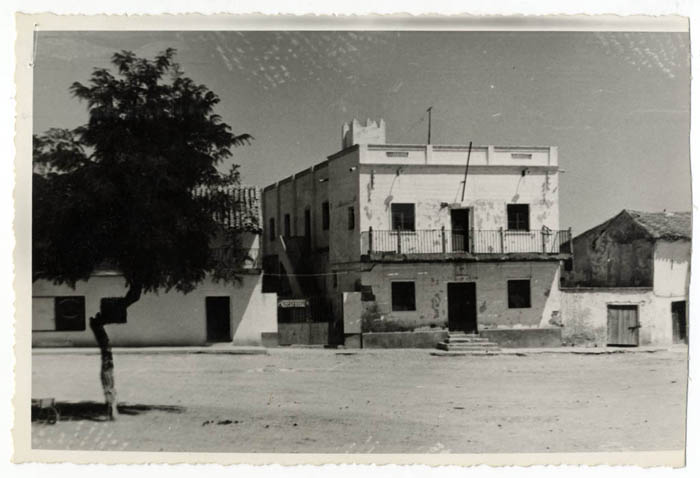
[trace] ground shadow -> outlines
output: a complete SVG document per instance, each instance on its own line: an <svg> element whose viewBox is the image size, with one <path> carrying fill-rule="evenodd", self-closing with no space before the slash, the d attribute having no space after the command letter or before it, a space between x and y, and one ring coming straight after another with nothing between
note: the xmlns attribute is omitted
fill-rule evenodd
<svg viewBox="0 0 700 478"><path fill-rule="evenodd" d="M33 405L32 408L31 418L32 422L49 421L55 417L55 412L58 412L58 420L63 421L77 421L81 420L100 421L107 421L107 408L104 402L87 401L75 402L63 402L57 401L54 405L54 410ZM186 409L180 406L136 404L120 403L117 407L120 415L128 415L132 416L152 411L158 411L172 413L183 413Z"/></svg>

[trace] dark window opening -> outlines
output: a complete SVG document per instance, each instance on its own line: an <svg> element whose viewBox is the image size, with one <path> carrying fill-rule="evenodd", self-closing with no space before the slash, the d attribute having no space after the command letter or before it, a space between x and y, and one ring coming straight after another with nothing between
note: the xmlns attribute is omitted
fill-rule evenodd
<svg viewBox="0 0 700 478"><path fill-rule="evenodd" d="M329 230L330 216L329 205L329 201L328 203L327 201L322 203L322 226L323 230Z"/></svg>
<svg viewBox="0 0 700 478"><path fill-rule="evenodd" d="M573 259L569 258L564 261L564 267L565 271L569 272L573 270Z"/></svg>
<svg viewBox="0 0 700 478"><path fill-rule="evenodd" d="M354 230L355 226L355 214L354 207L349 207L348 210L348 230Z"/></svg>
<svg viewBox="0 0 700 478"><path fill-rule="evenodd" d="M65 297L56 297L54 300L55 322L57 331L80 331L85 330L85 296L67 296Z"/></svg>
<svg viewBox="0 0 700 478"><path fill-rule="evenodd" d="M392 282L392 311L416 311L415 292L415 282Z"/></svg>
<svg viewBox="0 0 700 478"><path fill-rule="evenodd" d="M288 237L292 236L291 235L291 226L290 215L285 213L284 218L284 235Z"/></svg>
<svg viewBox="0 0 700 478"><path fill-rule="evenodd" d="M411 203L395 203L391 205L392 225L392 230L399 231L415 231L415 205Z"/></svg>
<svg viewBox="0 0 700 478"><path fill-rule="evenodd" d="M274 242L276 234L275 227L275 219L270 217L269 222L269 240Z"/></svg>
<svg viewBox="0 0 700 478"><path fill-rule="evenodd" d="M508 280L508 308L531 308L531 299L530 280Z"/></svg>
<svg viewBox="0 0 700 478"><path fill-rule="evenodd" d="M507 204L508 230L527 231L529 230L529 204Z"/></svg>

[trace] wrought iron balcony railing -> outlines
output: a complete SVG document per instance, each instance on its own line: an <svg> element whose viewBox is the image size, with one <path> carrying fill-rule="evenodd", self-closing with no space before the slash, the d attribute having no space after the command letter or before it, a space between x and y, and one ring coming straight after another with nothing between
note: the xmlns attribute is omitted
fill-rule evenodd
<svg viewBox="0 0 700 478"><path fill-rule="evenodd" d="M463 231L442 229L418 230L375 230L371 229L362 233L362 254L430 254L453 253L488 254L507 254L528 253L551 254L570 253L571 237L571 229L555 231L547 229L537 230L478 230L472 229Z"/></svg>

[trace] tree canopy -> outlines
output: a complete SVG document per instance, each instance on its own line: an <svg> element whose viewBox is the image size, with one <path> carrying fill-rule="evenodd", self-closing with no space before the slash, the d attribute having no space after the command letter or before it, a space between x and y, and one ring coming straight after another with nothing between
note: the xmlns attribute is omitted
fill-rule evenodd
<svg viewBox="0 0 700 478"><path fill-rule="evenodd" d="M220 98L206 87L185 76L174 59L175 50L169 49L149 61L125 50L112 56L113 71L101 68L94 70L88 84L74 83L69 89L75 97L87 104L89 117L86 124L74 129L51 129L33 139L33 278L74 285L78 280L86 280L98 267L108 264L122 272L129 288L138 294L162 288L189 291L217 266L210 242L222 230L213 213L225 205L225 187L238 183L238 172L235 164L227 174L216 168L232 154L232 147L249 143L252 138L249 134L235 135L214 111ZM205 187L211 194L194 194L195 189Z"/></svg>

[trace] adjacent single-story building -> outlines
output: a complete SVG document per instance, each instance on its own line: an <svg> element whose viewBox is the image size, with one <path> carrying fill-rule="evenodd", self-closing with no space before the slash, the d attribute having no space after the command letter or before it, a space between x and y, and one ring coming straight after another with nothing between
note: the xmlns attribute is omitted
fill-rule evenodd
<svg viewBox="0 0 700 478"><path fill-rule="evenodd" d="M563 341L575 344L616 345L634 346L639 345L663 345L688 341L688 296L690 273L691 241L691 212L647 212L624 210L613 218L575 237L572 242L573 258L566 262L562 275L559 294L560 314L548 320L561 326Z"/></svg>
<svg viewBox="0 0 700 478"><path fill-rule="evenodd" d="M238 247L245 249L246 258L237 274L239 280L233 283L214 282L210 277L187 295L174 290L145 295L128 309L128 323L106 325L113 346L200 345L217 342L231 342L238 345L259 345L268 339L275 342L277 330L277 297L275 293L263 293L260 242L261 193L256 187L236 187L227 191L232 199L230 208L220 217L225 226L238 232ZM95 338L88 326L88 318L100 310L100 299L107 297L123 297L126 292L124 277L118 271L106 268L95 272L89 280L76 283L75 289L65 285L57 285L45 280L34 281L32 288L32 345L38 347L73 346L95 346Z"/></svg>

